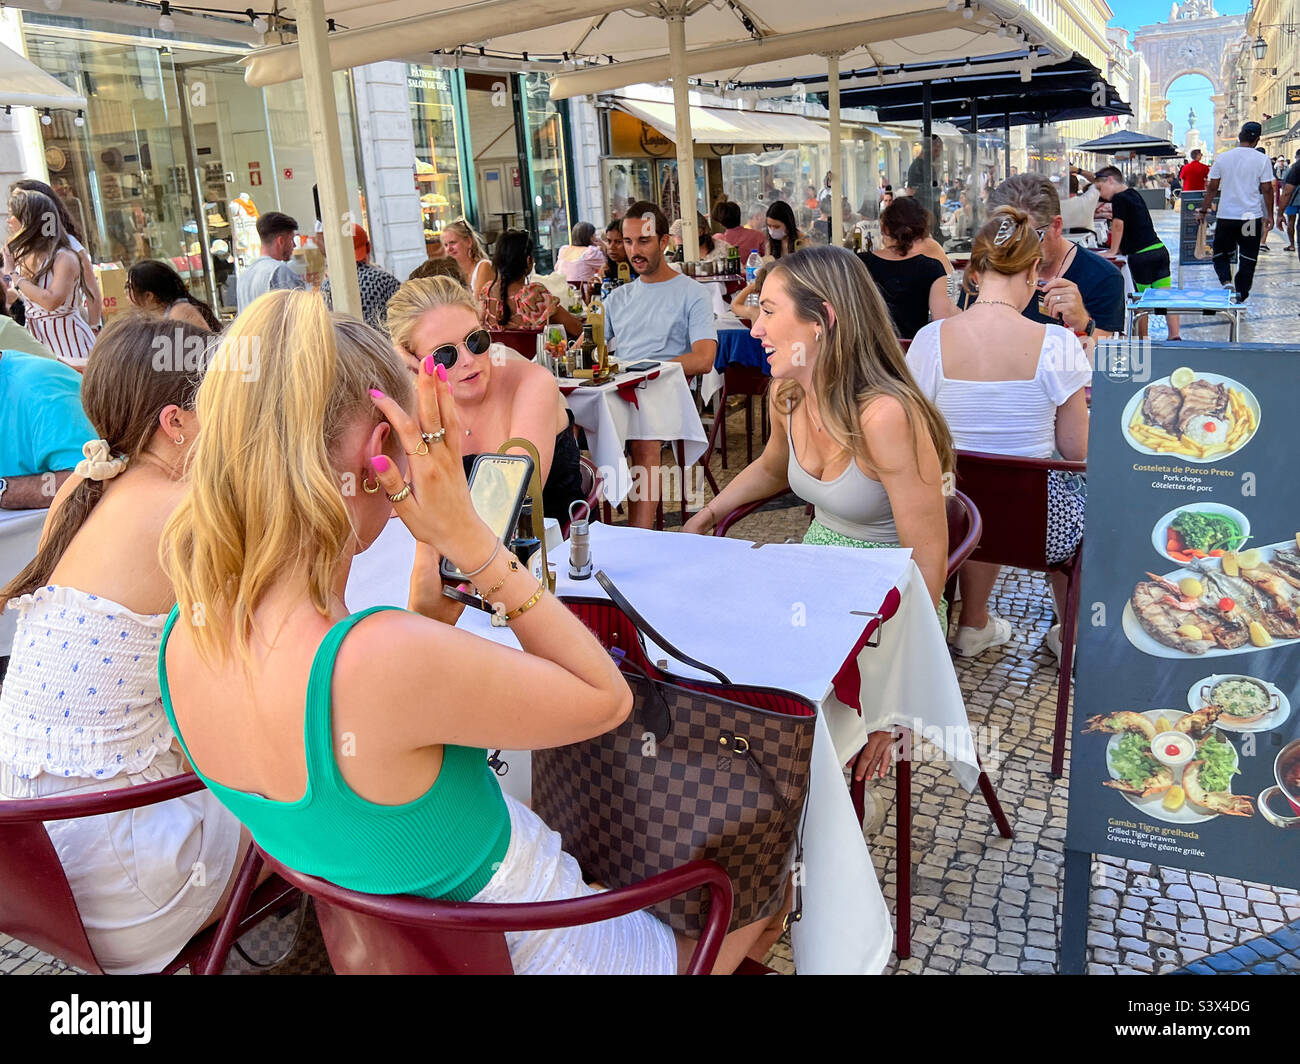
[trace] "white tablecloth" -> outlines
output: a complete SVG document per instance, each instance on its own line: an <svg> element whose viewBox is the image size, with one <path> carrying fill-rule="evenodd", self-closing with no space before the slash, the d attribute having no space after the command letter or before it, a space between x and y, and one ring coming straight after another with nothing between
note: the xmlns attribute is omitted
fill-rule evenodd
<svg viewBox="0 0 1300 1064"><path fill-rule="evenodd" d="M47 510L43 509L28 510L0 510L0 586L4 586L24 568L35 555ZM16 629L16 615L10 611L4 611L0 616L0 656L8 656Z"/></svg>
<svg viewBox="0 0 1300 1064"><path fill-rule="evenodd" d="M753 546L743 541L592 525L592 558L665 637L737 682L788 689L821 704L813 753L813 770L803 837L805 877L802 920L792 929L796 969L804 974L879 973L891 950L892 928L870 856L843 781L841 765L861 744L850 738L838 752L831 733L850 737L855 728L866 734L856 714L833 699L830 683L869 621L860 611L877 609L892 587L899 588L903 599L895 618L884 624L881 647L862 650L864 691L872 708L880 703L872 684L882 683L896 702L878 717L945 728L954 734L969 730L949 656L927 596L909 592L924 585L909 551L782 545ZM350 610L405 602L414 545L404 526L394 519L372 548L355 560L346 595ZM531 793L529 754L508 751L501 756L511 765L502 787L523 800ZM567 576L567 547L552 551L560 594L604 595L596 580L574 581ZM490 628L485 614L468 610L461 626L503 642L514 642L508 630ZM686 666L672 666L679 675L700 675ZM652 660L667 656L652 645Z"/></svg>
<svg viewBox="0 0 1300 1064"><path fill-rule="evenodd" d="M616 389L619 383L648 375L643 372L618 374L612 382L594 387L578 386L566 397L577 424L585 430L589 448L604 481L605 498L615 506L627 498L634 484L624 451L628 440L685 441L684 453L687 467L699 460L707 447L707 438L681 365L675 362L662 362L657 367L658 376L637 386L637 406L620 397ZM566 388L572 383L562 379L559 384Z"/></svg>

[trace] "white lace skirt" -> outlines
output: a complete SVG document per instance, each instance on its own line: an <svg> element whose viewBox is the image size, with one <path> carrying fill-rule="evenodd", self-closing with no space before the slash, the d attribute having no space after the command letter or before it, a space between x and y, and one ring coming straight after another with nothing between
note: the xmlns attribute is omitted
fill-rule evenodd
<svg viewBox="0 0 1300 1064"><path fill-rule="evenodd" d="M619 918L570 928L506 934L510 954L516 974L675 974L677 970L676 938L672 930L648 912L640 911ZM511 826L510 844L499 868L472 901L501 903L542 901L584 897L601 892L585 884L577 861L562 849L560 837L532 811L506 793Z"/></svg>
<svg viewBox="0 0 1300 1064"><path fill-rule="evenodd" d="M113 974L135 974L160 971L208 920L232 876L239 845L240 825L206 788L174 800L143 808L76 820L46 822L47 830L65 871L95 955L105 970ZM121 788L171 777L187 770L175 749L158 754L143 772L99 781L43 773L30 780L21 780L0 763L0 798L13 799L60 796Z"/></svg>

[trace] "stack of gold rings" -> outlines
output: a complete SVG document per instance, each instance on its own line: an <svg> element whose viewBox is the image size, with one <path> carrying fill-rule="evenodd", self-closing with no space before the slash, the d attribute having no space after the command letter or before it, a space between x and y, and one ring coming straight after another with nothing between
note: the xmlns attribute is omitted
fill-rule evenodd
<svg viewBox="0 0 1300 1064"><path fill-rule="evenodd" d="M430 453L429 444L440 443L444 441L446 434L445 428L441 428L432 433L421 432L421 441L415 450L406 452L409 455L425 456ZM391 503L396 503L403 501L411 495L412 489L411 485L408 481L399 492L387 496Z"/></svg>

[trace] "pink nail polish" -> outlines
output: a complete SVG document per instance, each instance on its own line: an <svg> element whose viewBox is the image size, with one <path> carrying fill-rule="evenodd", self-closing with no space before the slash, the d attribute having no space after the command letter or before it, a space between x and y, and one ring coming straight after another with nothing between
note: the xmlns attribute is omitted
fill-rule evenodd
<svg viewBox="0 0 1300 1064"><path fill-rule="evenodd" d="M438 364L436 368L436 373L440 381L445 383L447 380L447 372L445 366Z"/></svg>
<svg viewBox="0 0 1300 1064"><path fill-rule="evenodd" d="M377 389L370 389L369 393L372 398L377 398L377 399L385 397L383 392Z"/></svg>
<svg viewBox="0 0 1300 1064"><path fill-rule="evenodd" d="M376 473L386 473L390 467L390 461L385 455L376 455L371 460L372 466Z"/></svg>
<svg viewBox="0 0 1300 1064"><path fill-rule="evenodd" d="M433 356L429 355L424 359L423 364L424 369L427 374L432 375L435 373L437 364Z"/></svg>

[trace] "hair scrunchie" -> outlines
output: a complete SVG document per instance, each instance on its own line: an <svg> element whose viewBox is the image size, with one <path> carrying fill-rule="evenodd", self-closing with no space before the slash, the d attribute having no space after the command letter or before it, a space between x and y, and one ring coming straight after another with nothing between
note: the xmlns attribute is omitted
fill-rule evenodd
<svg viewBox="0 0 1300 1064"><path fill-rule="evenodd" d="M98 481L106 481L116 476L126 468L129 458L124 455L114 457L106 440L98 439L86 442L83 446L83 460L78 463L74 470L76 474L84 479Z"/></svg>

